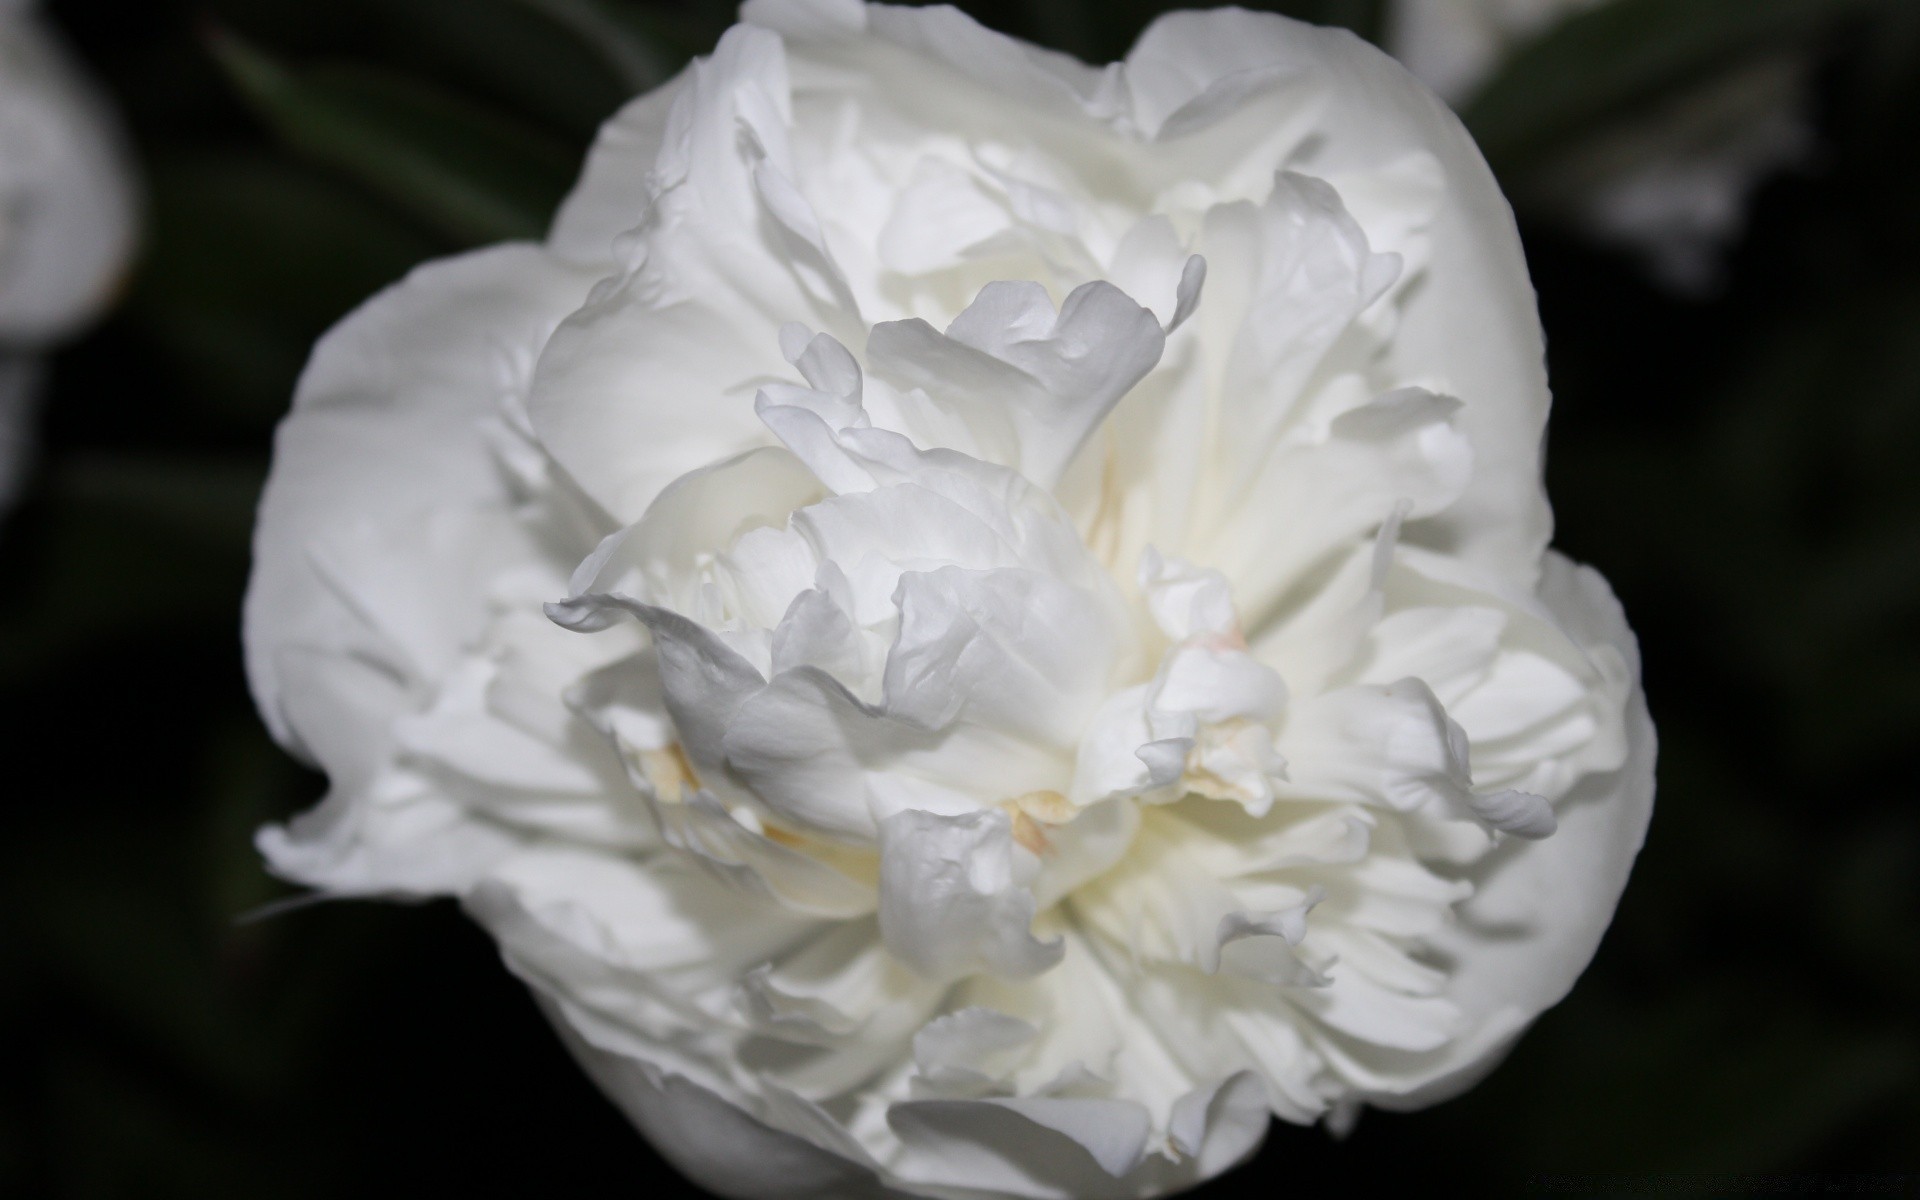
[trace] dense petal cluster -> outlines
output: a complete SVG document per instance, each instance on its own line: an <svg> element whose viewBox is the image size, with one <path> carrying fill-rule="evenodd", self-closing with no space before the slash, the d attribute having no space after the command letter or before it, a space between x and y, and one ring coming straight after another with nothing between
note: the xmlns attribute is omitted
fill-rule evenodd
<svg viewBox="0 0 1920 1200"><path fill-rule="evenodd" d="M549 239L429 265L352 316L320 344L278 442L246 614L250 673L268 723L333 780L322 807L260 839L276 871L336 894L457 895L492 932L589 1072L689 1175L734 1196L1153 1197L1195 1185L1245 1157L1274 1116L1302 1123L1430 1102L1469 1084L1579 974L1607 923L1650 813L1652 749L1632 640L1602 580L1550 553L1538 453L1547 405L1538 322L1507 209L1458 123L1394 64L1348 36L1238 10L1161 19L1124 62L1101 71L992 34L949 10L754 0L714 53L610 122Z"/></svg>

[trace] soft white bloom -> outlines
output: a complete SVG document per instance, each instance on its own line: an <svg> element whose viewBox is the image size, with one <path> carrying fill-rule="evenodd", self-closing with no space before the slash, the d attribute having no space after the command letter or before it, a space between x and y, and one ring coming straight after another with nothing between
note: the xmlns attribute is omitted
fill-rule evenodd
<svg viewBox="0 0 1920 1200"><path fill-rule="evenodd" d="M1747 197L1766 176L1805 157L1814 139L1808 119L1810 64L1802 55L1782 54L1749 61L1705 79L1560 161L1542 187L1541 201L1605 240L1638 250L1655 274L1674 287L1693 290L1712 282L1724 250L1744 229ZM1397 0L1388 10L1385 45L1415 74L1453 104L1466 103L1498 71L1509 54L1554 29L1563 20L1601 6L1608 0Z"/></svg>
<svg viewBox="0 0 1920 1200"><path fill-rule="evenodd" d="M119 282L133 241L136 203L130 170L115 118L102 97L70 61L60 41L24 0L0 0L0 345L40 344L70 333L97 313Z"/></svg>
<svg viewBox="0 0 1920 1200"><path fill-rule="evenodd" d="M1385 41L1388 49L1419 78L1452 104L1470 99L1482 84L1496 74L1508 54L1548 32L1562 21L1600 6L1608 0L1393 0L1386 14Z"/></svg>
<svg viewBox="0 0 1920 1200"><path fill-rule="evenodd" d="M508 245L425 267L326 336L300 385L261 511L246 629L252 683L275 734L331 774L326 803L260 842L280 874L337 894L457 895L492 932L585 1067L673 1162L731 1196L1144 1197L1191 1187L1250 1154L1269 1124L1424 1105L1468 1086L1580 973L1608 922L1651 810L1653 746L1632 638L1601 578L1552 554L1538 457L1548 404L1540 329L1510 213L1458 122L1395 64L1352 37L1242 10L1163 17L1122 64L1099 70L987 32L952 10L755 0L713 54L609 123L545 245Z"/></svg>
<svg viewBox="0 0 1920 1200"><path fill-rule="evenodd" d="M0 509L17 487L39 368L32 356L50 342L71 334L97 314L119 282L134 240L136 201L130 168L112 112L67 56L57 37L32 10L30 0L0 0Z"/></svg>

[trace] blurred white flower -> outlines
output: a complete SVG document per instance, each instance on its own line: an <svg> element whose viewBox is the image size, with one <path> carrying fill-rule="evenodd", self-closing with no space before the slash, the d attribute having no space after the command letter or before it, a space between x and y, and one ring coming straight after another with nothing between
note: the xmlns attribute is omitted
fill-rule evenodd
<svg viewBox="0 0 1920 1200"><path fill-rule="evenodd" d="M71 334L97 315L119 283L134 241L136 201L130 166L113 113L27 0L0 0L0 509L17 486L39 368L31 357L50 343Z"/></svg>
<svg viewBox="0 0 1920 1200"><path fill-rule="evenodd" d="M1393 0L1386 17L1386 46L1404 65L1450 103L1458 104L1470 99L1477 89L1498 71L1508 53L1545 34L1565 19L1603 5L1608 0Z"/></svg>
<svg viewBox="0 0 1920 1200"><path fill-rule="evenodd" d="M245 629L254 691L275 734L332 776L325 804L260 841L277 872L334 894L457 895L493 933L587 1070L683 1170L721 1195L1145 1198L1192 1187L1250 1154L1269 1120L1347 1122L1362 1104L1416 1108L1469 1086L1580 973L1608 922L1651 810L1653 746L1632 638L1600 577L1552 554L1538 457L1548 403L1534 303L1508 210L1458 122L1392 62L1350 36L1235 10L1160 19L1123 63L1101 70L990 33L951 10L755 0L713 54L609 123L545 245L507 245L423 268L326 336L302 380L261 510Z"/></svg>
<svg viewBox="0 0 1920 1200"><path fill-rule="evenodd" d="M1759 183L1778 170L1805 159L1814 144L1808 113L1811 63L1802 55L1778 54L1754 59L1703 79L1643 113L1625 120L1597 141L1561 156L1541 185L1540 202L1601 239L1636 250L1659 280L1683 291L1698 291L1714 282L1725 250L1744 230L1748 197ZM1397 0L1388 11L1385 45L1415 74L1455 106L1468 103L1516 49L1551 32L1565 19L1602 6L1608 0Z"/></svg>
<svg viewBox="0 0 1920 1200"><path fill-rule="evenodd" d="M118 284L132 246L135 228L136 199L129 163L116 120L105 100L70 60L58 38L23 0L0 2L0 344L40 344L67 335L97 314Z"/></svg>

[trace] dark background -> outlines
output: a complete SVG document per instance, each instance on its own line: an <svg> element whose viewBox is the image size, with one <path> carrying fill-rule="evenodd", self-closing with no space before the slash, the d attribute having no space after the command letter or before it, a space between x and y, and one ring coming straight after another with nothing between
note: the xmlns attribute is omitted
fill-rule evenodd
<svg viewBox="0 0 1920 1200"><path fill-rule="evenodd" d="M50 11L126 111L151 192L145 253L114 316L56 358L36 474L0 536L0 1192L8 1195L334 1197L424 1192L677 1195L683 1187L575 1069L487 940L450 905L323 904L244 924L235 918L288 893L258 868L250 831L313 802L322 784L269 743L244 692L236 621L252 510L272 431L314 336L418 260L507 236L537 235L600 118L718 37L728 5L600 2L622 40L581 37L579 0L212 0L204 5L56 0ZM1278 1126L1257 1161L1200 1195L1320 1194L1368 1187L1521 1190L1536 1173L1752 1172L1806 1177L1915 1170L1920 1114L1920 806L1920 5L1908 0L1619 0L1629 15L1567 28L1527 67L1557 90L1532 97L1524 75L1467 115L1518 204L1548 334L1556 400L1548 467L1562 548L1608 574L1640 634L1661 749L1657 814L1631 887L1592 969L1489 1081L1462 1099L1416 1115L1367 1114L1349 1140ZM1659 290L1630 257L1592 245L1526 205L1530 182L1557 152L1750 55L1789 44L1817 57L1819 153L1762 188L1718 288L1691 298ZM1054 0L964 5L995 27L1101 61L1120 55L1155 5ZM1370 29L1373 3L1305 0L1276 8Z"/></svg>

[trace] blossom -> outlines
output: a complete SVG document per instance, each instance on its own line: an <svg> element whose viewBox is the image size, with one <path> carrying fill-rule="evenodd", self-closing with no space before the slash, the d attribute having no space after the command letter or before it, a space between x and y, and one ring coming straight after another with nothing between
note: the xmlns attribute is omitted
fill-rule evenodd
<svg viewBox="0 0 1920 1200"><path fill-rule="evenodd" d="M1193 1187L1251 1154L1271 1118L1345 1125L1364 1104L1414 1108L1466 1088L1577 977L1605 929L1650 815L1653 747L1631 634L1600 576L1552 553L1538 458L1547 405L1540 330L1510 213L1458 121L1391 61L1348 35L1236 10L1165 16L1104 71L993 34L951 10L754 0L713 53L609 122L544 244L501 246L422 268L322 339L282 428L260 518L245 628L252 684L273 732L331 776L322 806L259 839L276 872L336 895L457 896L492 933L586 1070L680 1168L724 1196L1148 1197Z"/></svg>
<svg viewBox="0 0 1920 1200"><path fill-rule="evenodd" d="M42 343L68 334L99 311L119 280L132 246L136 201L116 118L92 85L71 62L58 39L24 0L0 1L0 343Z"/></svg>
<svg viewBox="0 0 1920 1200"><path fill-rule="evenodd" d="M1527 43L1551 32L1559 23L1602 6L1608 0L1398 0L1388 8L1385 39L1387 47L1414 74L1452 104L1467 100L1498 71L1504 58Z"/></svg>
<svg viewBox="0 0 1920 1200"><path fill-rule="evenodd" d="M25 428L41 371L33 355L49 343L73 333L98 313L118 283L133 243L136 205L131 175L114 115L68 57L62 45L25 0L0 0L0 508L15 489L26 444Z"/></svg>
<svg viewBox="0 0 1920 1200"><path fill-rule="evenodd" d="M1756 56L1703 79L1564 156L1538 185L1541 207L1590 231L1595 237L1636 250L1660 280L1681 290L1697 290L1713 282L1725 249L1744 229L1748 196L1768 176L1807 157L1814 140L1808 118L1811 63L1804 54L1783 52ZM1415 74L1452 103L1468 103L1508 56L1571 18L1604 6L1605 0L1399 0L1388 9L1385 45Z"/></svg>

